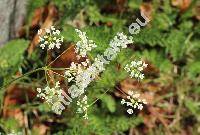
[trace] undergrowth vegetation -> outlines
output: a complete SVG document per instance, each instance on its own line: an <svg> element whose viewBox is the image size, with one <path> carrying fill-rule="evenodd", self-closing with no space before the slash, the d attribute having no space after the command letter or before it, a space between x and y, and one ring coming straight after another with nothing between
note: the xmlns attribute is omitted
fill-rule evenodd
<svg viewBox="0 0 200 135"><path fill-rule="evenodd" d="M149 135L185 135L196 135L200 134L200 48L200 14L199 12L200 4L198 0L180 0L152 0L147 2L143 0L111 0L107 1L97 0L29 0L27 7L27 16L24 27L20 29L20 37L9 42L2 48L0 48L0 107L1 111L0 130L3 134L22 132L24 134L30 134L37 135L41 134L70 135L119 135L123 134L138 135L148 134ZM105 66L105 70L100 74L98 79L92 82L87 89L87 102L93 106L88 108L88 120L83 119L81 115L76 113L77 107L75 101L67 107L60 116L53 113L50 107L36 96L38 87L44 87L46 84L44 72L40 68L50 63L52 68L59 68L57 67L69 68L72 62L77 62L73 47L80 40L76 33L76 27L86 32L89 39L94 41L97 47L87 54L89 59L95 58L98 54L102 54L108 47L110 40L119 32L123 32L128 35L128 26L140 17L140 12L144 12L151 20L145 27L142 27L139 33L133 36L133 44L129 44L127 48L122 50L110 64ZM47 52L39 47L37 33L40 28L45 28L53 25L61 31L64 41L60 48L49 51ZM141 93L141 96L147 100L148 104L144 106L143 111L135 110L131 116L125 111L129 108L121 104L121 99L125 97L123 93L128 93L129 89ZM139 82L138 79L131 78L124 68L127 64L135 60L143 60L149 65L144 70L145 78ZM52 70L48 72L50 83L60 81L61 86L65 90L69 88L61 85L66 84L64 79L58 75L64 72ZM62 53L67 49L67 53Z"/></svg>

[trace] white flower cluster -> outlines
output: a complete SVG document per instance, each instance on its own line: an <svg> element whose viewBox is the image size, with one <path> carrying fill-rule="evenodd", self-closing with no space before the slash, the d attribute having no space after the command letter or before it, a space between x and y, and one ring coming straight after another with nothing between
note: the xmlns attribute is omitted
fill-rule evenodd
<svg viewBox="0 0 200 135"><path fill-rule="evenodd" d="M137 109L136 108L140 110L144 109L143 108L143 104L147 104L147 101L144 99L140 99L139 96L140 98L140 94L139 93L135 93L132 91L128 91L128 94L127 99L130 100L126 102L125 98L124 100L123 98L121 101L122 106L124 104L126 104L127 107L131 107L132 108L128 108L127 112L130 114L133 114L133 109Z"/></svg>
<svg viewBox="0 0 200 135"><path fill-rule="evenodd" d="M64 92L60 87L60 83L58 82L56 82L55 87L51 88L48 86L43 89L39 88L37 88L38 93L37 96L38 97L45 100L45 102L46 102L50 105L52 105L52 110L57 114L61 114L62 110L66 109L65 108L61 103L63 102L65 105L69 105L71 103L69 103L64 100L64 96L69 100L71 101L71 98L64 93Z"/></svg>
<svg viewBox="0 0 200 135"><path fill-rule="evenodd" d="M48 49L54 49L54 47L58 48L59 49L64 38L63 36L60 36L60 31L55 29L55 27L53 26L51 26L50 29L45 28L44 30L42 29L38 30L38 31L40 46L43 50L45 47L46 46L48 46ZM44 31L47 34L43 35Z"/></svg>
<svg viewBox="0 0 200 135"><path fill-rule="evenodd" d="M84 114L83 118L88 119L88 113L87 113L89 105L88 106L87 97L85 94L81 101L80 98L77 102L77 106L79 106L78 110L77 108L77 113L84 113Z"/></svg>
<svg viewBox="0 0 200 135"><path fill-rule="evenodd" d="M74 30L78 33L78 37L79 36L81 40L76 43L76 45L75 52L81 56L82 57L86 57L88 51L90 51L94 48L98 46L94 43L94 42L93 40L89 40L87 36L86 37L86 32L83 32L78 29L76 29Z"/></svg>
<svg viewBox="0 0 200 135"><path fill-rule="evenodd" d="M121 48L126 48L128 44L133 43L133 36L128 37L122 33L117 33L117 35L110 41L109 46L106 50L103 55L99 55L94 59L94 63L91 65L88 59L80 64L75 63L71 63L70 69L65 72L65 76L68 82L76 82L68 89L68 93L72 96L69 97L65 92L60 89L59 82L57 82L55 87L51 89L48 85L45 89L38 88L37 91L39 92L37 96L45 100L49 104L53 104L52 108L57 114L61 114L61 112L66 108L60 103L64 103L65 105L69 105L72 100L71 98L75 98L81 96L85 91L87 87L101 72L105 70L104 65L110 63L110 61L114 59L120 51ZM38 32L40 44L40 46L43 50L47 45L49 50L55 47L59 49L64 38L63 36L60 36L60 31L55 29L53 25L50 29L45 29L44 32L41 28ZM92 39L90 41L86 35L86 32L83 32L77 29L75 29L79 36L81 40L76 43L75 51L78 55L77 56L78 60L81 57L86 57L88 51L90 51L97 46ZM143 108L142 104L147 104L146 100L141 100L138 93L129 92L129 96L126 97L131 101L127 103L123 98L121 103L132 107L126 111L130 114L134 113L132 108L137 108L141 110ZM127 64L125 68L126 71L129 72L131 77L142 79L144 78L144 74L140 73L142 72L144 67L147 67L147 64L140 61L133 61L130 66ZM85 113L84 118L88 118L87 114L87 110L89 106L87 104L87 96L84 96L82 100L77 101L77 104L79 107L77 111L79 113ZM133 33L137 34L139 31L134 30L140 30L139 25L133 22L129 28L129 32L133 34ZM142 23L138 18L137 21L141 26L145 25L150 21L145 18L145 23ZM64 99L65 96L69 102L66 102ZM142 13L143 19L145 17ZM46 33L45 35L42 33Z"/></svg>
<svg viewBox="0 0 200 135"><path fill-rule="evenodd" d="M61 96L62 92L62 89L60 89L60 83L58 82L57 81L55 87L51 88L48 86L43 89L39 88L37 88L38 93L37 96L38 97L45 100L48 104L53 104L53 101L54 103L56 97Z"/></svg>
<svg viewBox="0 0 200 135"><path fill-rule="evenodd" d="M144 70L143 69L147 67L148 64L144 63L146 62L138 61L132 61L130 65L128 64L126 65L124 69L131 74L130 75L131 78L135 77L137 79L142 79L140 80L144 79L144 74L140 72Z"/></svg>
<svg viewBox="0 0 200 135"><path fill-rule="evenodd" d="M72 62L70 67L68 71L67 69L65 72L65 75L68 80L68 82L70 82L74 81L75 83L75 77L81 73L84 72L85 69L89 66L90 62L89 58L88 60L87 58L85 61L80 63L80 64Z"/></svg>
<svg viewBox="0 0 200 135"><path fill-rule="evenodd" d="M48 85L45 89L38 88L37 91L39 92L37 96L43 99L49 104L53 104L52 109L55 113L60 114L65 108L62 103L66 104L64 105L69 105L72 100L71 98L75 98L81 96L85 91L87 87L101 72L105 70L104 66L106 65L104 64L109 64L111 60L112 60L116 57L118 52L120 52L121 48L126 48L128 44L133 43L132 39L127 39L127 36L122 33L117 33L113 40L110 41L109 45L110 47L106 49L106 50L103 55L97 55L97 56L92 64L90 64L90 62L87 58L86 61L79 64L72 62L70 68L65 73L65 78L66 76L68 82L75 82L75 84L71 85L69 89L68 88L68 92L71 96L70 97L60 89L59 82L57 82L55 87L51 89ZM78 104L80 106L77 112L85 112L85 113L84 117L87 118L87 113L86 113L88 105L86 105L87 101L87 97L84 97L82 101L77 102L77 106ZM67 98L69 102L66 102L64 99L65 96Z"/></svg>
<svg viewBox="0 0 200 135"><path fill-rule="evenodd" d="M76 84L76 85L71 86L68 91L71 95L72 98L78 97L84 93L85 89L95 78L97 76L103 71L105 70L104 65L107 64L116 57L118 52L120 52L121 47L122 48L126 48L128 43L129 44L133 42L132 41L131 39L127 39L127 36L122 33L117 33L113 40L111 40L109 44L110 46L111 47L107 48L103 55L96 55L98 56L94 59L94 63L85 70L76 76L75 80Z"/></svg>

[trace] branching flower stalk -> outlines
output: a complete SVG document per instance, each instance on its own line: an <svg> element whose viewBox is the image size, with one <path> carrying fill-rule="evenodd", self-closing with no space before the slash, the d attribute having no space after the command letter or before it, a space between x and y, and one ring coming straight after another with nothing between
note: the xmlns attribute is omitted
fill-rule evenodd
<svg viewBox="0 0 200 135"><path fill-rule="evenodd" d="M80 97L84 92L85 94L85 90L88 86L101 72L105 70L104 65L110 63L110 61L114 59L120 51L121 48L126 48L128 44L132 43L132 39L127 39L127 36L122 33L117 33L117 35L111 40L109 44L110 48L107 48L103 55L99 55L95 58L93 63L91 64L89 59L86 59L86 61L79 63L81 64L72 62L71 65L68 70L65 71L65 76L59 75L67 79L68 82L71 82L76 83L68 89L68 93L70 93L72 99L73 98ZM85 32L81 32L80 30L76 29L76 31L78 34L81 40L77 42L76 47L76 53L78 53L78 58L82 57L86 57L87 53L97 46L96 45L92 40L88 40L88 37L87 37ZM132 69L131 76L133 77L143 79L144 77L142 73L139 72L148 65L139 61L135 64L135 60L134 62L132 62L130 66L126 65L125 69L129 73ZM83 117L86 119L88 118L87 112L87 108L90 106L87 103L87 97L86 95L82 98L78 98L77 104L78 108L77 113L84 113ZM61 106L56 106L59 108L51 108L58 114L60 114L64 108L63 105L59 105ZM134 102L136 106L138 105L138 109L142 109L141 104L138 104L139 102L132 99L130 99L132 103ZM135 74L134 76L133 75L133 70ZM55 88L51 88L53 89L57 88L56 86ZM57 93L52 93L55 94ZM129 111L130 113L130 108Z"/></svg>
<svg viewBox="0 0 200 135"><path fill-rule="evenodd" d="M50 105L52 105L52 110L57 114L61 114L65 107L64 105L69 105L73 98L78 98L77 104L78 108L77 113L84 113L83 117L87 120L88 116L87 111L89 106L87 100L87 96L85 95L86 89L91 82L96 79L99 74L105 70L104 66L110 63L110 61L114 59L120 51L122 49L126 48L128 44L133 43L132 38L128 38L127 36L122 33L117 33L117 35L110 41L109 46L102 55L97 55L92 64L89 59L87 59L80 63L76 63L72 62L70 68L51 68L50 65L58 59L62 54L66 53L69 48L60 55L46 66L27 73L19 78L22 78L31 74L37 71L44 70L45 72L45 77L48 85L44 88L37 88L38 94L36 96L46 101ZM40 39L40 46L43 50L47 46L48 50L51 49L57 48L59 49L64 38L60 35L60 31L55 29L53 26L49 29L45 29L46 35L42 36L43 29L38 31ZM79 59L81 57L86 57L88 52L98 46L92 41L88 39L85 32L81 32L80 30L76 29L76 31L81 40L77 42L75 50ZM72 82L72 84L68 90L69 96L62 90L58 81L54 84L56 85L52 87L49 86L48 79L47 75L50 75L46 72L49 70L58 70L65 71L65 75L61 75L55 72L52 73L60 76L64 78L69 82ZM143 68L147 67L147 64L141 61L134 61L126 65L125 70L130 73L130 76L136 78L143 79L145 75L140 72L144 69ZM143 108L142 104L146 104L145 100L140 100L136 95L138 94L128 93L130 95L126 97L131 101L127 102L124 100L122 100L122 104L126 104L134 108L142 109ZM126 111L130 114L132 114L131 108ZM69 102L65 101L64 98L65 96Z"/></svg>
<svg viewBox="0 0 200 135"><path fill-rule="evenodd" d="M124 99L121 100L121 104L124 105L124 104L128 107L127 111L129 114L133 114L134 110L133 112L133 109L137 109L142 110L143 108L143 104L147 104L147 103L146 99L140 99L140 94L136 92L134 92L130 90L129 89L127 99L130 101L127 101Z"/></svg>

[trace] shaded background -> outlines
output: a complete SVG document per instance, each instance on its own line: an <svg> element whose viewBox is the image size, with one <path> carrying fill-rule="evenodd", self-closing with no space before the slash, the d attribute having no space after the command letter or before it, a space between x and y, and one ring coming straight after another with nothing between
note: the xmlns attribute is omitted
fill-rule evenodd
<svg viewBox="0 0 200 135"><path fill-rule="evenodd" d="M134 135L196 135L200 134L200 62L200 0L109 0L105 1L97 0L10 0L1 0L0 3L0 69L0 100L1 104L0 132L6 134L13 132L18 133L40 135L50 134L63 135ZM76 114L76 108L75 103L68 107L61 116L55 115L47 104L36 97L36 88L45 86L46 84L43 72L36 72L13 83L9 83L14 79L45 65L45 60L47 56L49 63L53 60L66 49L74 45L79 39L74 30L74 26L87 32L88 37L99 46L89 54L92 58L101 53L107 48L109 42L117 32L122 31L128 34L128 28L131 23L136 22L136 18L141 18L140 13L141 11L151 20L148 25L142 28L139 34L133 35L134 43L130 45L118 55L117 59L107 66L105 72L101 74L100 78L90 85L87 93L90 104L99 97L99 100L88 110L89 120L84 120L80 115ZM61 30L65 40L60 50L55 49L48 54L38 47L38 40L37 31L41 28L48 28L52 25ZM142 111L137 111L131 116L126 113L126 107L120 104L120 100L124 97L123 93L118 90L119 88L126 93L130 89L141 93L143 98L147 99L148 103ZM127 73L123 69L124 65L132 60L139 60L140 58L149 64L148 68L144 72L146 78L140 82L134 79L129 78ZM55 67L69 67L70 63L76 59L73 47L68 52L64 54L50 66ZM67 90L64 79L59 77L50 71L50 76L60 81L63 89ZM109 90L105 95L101 96L108 88ZM60 75L64 72L58 72Z"/></svg>

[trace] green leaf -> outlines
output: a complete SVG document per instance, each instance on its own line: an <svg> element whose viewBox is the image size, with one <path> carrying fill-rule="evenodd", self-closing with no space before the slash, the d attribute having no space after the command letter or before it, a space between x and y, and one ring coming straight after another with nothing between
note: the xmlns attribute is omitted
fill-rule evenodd
<svg viewBox="0 0 200 135"><path fill-rule="evenodd" d="M164 45L166 34L164 34L156 28L144 28L144 29L139 32L141 33L137 33L139 34L133 36L133 41L138 44L141 44L151 46L153 47L157 45L163 47L164 47Z"/></svg>
<svg viewBox="0 0 200 135"><path fill-rule="evenodd" d="M167 52L169 52L173 58L174 61L181 59L184 55L186 48L186 37L182 31L174 30L172 31L171 32L167 38L165 42L165 46L167 47Z"/></svg>
<svg viewBox="0 0 200 135"><path fill-rule="evenodd" d="M132 9L139 9L141 4L142 4L142 0L133 0L135 1L131 0L128 0L128 6Z"/></svg>
<svg viewBox="0 0 200 135"><path fill-rule="evenodd" d="M112 113L116 111L116 105L115 101L113 97L107 94L106 95L100 96L99 97L106 106L111 113L112 111Z"/></svg>
<svg viewBox="0 0 200 135"><path fill-rule="evenodd" d="M171 19L171 18L164 13L156 13L154 18L156 19L154 20L153 20L152 24L154 28L161 30L168 30L170 26L173 26L171 25L175 22L173 22L174 18Z"/></svg>
<svg viewBox="0 0 200 135"><path fill-rule="evenodd" d="M199 86L195 88L194 87L193 91L198 94L200 94L200 86Z"/></svg>
<svg viewBox="0 0 200 135"><path fill-rule="evenodd" d="M23 40L12 40L3 46L3 48L0 48L0 73L1 83L3 78L3 84L4 84L10 80L12 76L18 69L23 59L23 54L27 47L28 47L29 41Z"/></svg>
<svg viewBox="0 0 200 135"><path fill-rule="evenodd" d="M129 118L125 116L112 116L110 115L102 116L102 112L101 114L97 115L92 114L90 115L86 125L84 120L83 120L79 118L73 118L67 123L69 123L69 127L70 128L66 129L65 134L74 135L87 135L95 133L95 135L110 135L114 133L121 133L128 130L131 127L135 127L143 122L141 117L131 117Z"/></svg>
<svg viewBox="0 0 200 135"><path fill-rule="evenodd" d="M189 68L187 68L188 72L187 71L188 75L191 79L195 79L196 78L199 73L200 75L200 62L198 61L196 61L192 63L189 63L187 67Z"/></svg>
<svg viewBox="0 0 200 135"><path fill-rule="evenodd" d="M123 23L125 23L125 21L112 16L104 15L101 14L97 6L91 6L87 8L87 13L89 17L90 22L93 23L103 22L104 23L108 22L112 22L112 24Z"/></svg>
<svg viewBox="0 0 200 135"><path fill-rule="evenodd" d="M13 131L17 132L21 130L20 129L19 121L13 118L10 118L6 119L0 119L0 129L2 125L3 127L2 128L6 130L4 131L11 133Z"/></svg>
<svg viewBox="0 0 200 135"><path fill-rule="evenodd" d="M172 64L166 57L164 54L163 56L164 52L160 51L158 53L158 51L154 49L152 50L144 50L140 55L148 61L152 63L154 65L159 68L161 72L167 73L171 73L173 65Z"/></svg>
<svg viewBox="0 0 200 135"><path fill-rule="evenodd" d="M186 100L185 101L185 105L192 113L193 114L197 116L199 116L200 111L199 106L200 108L200 102L196 102L189 99L188 99Z"/></svg>

